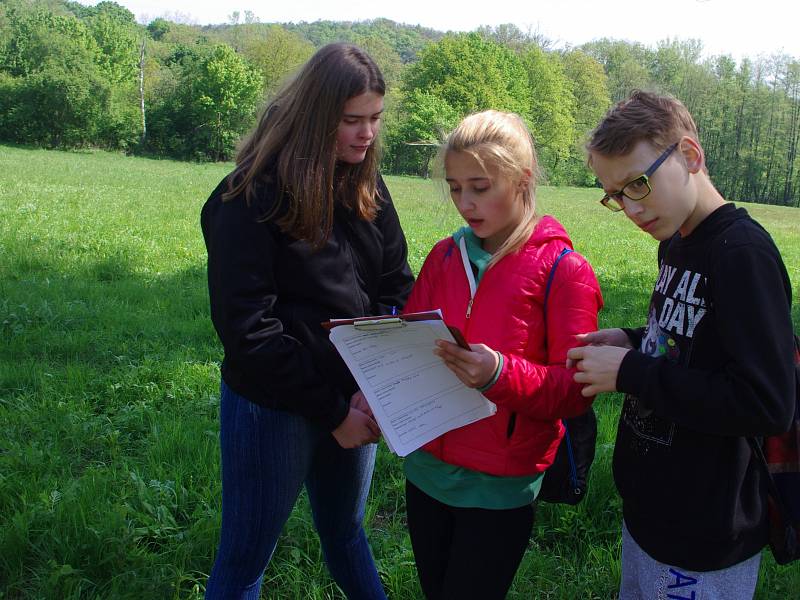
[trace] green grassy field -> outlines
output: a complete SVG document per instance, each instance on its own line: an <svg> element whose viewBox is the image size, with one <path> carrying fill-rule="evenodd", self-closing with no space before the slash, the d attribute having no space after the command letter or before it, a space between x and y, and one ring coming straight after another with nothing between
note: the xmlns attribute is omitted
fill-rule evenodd
<svg viewBox="0 0 800 600"><path fill-rule="evenodd" d="M0 147L0 599L143 598L201 598L216 547L221 497L218 457L218 365L222 354L208 316L204 249L199 227L199 207L231 165L202 165L126 157L104 153L68 153ZM611 480L609 463L621 397L607 394L596 400L601 429L589 496L578 509L542 505L527 554L509 598L615 598L619 575L620 503ZM638 325L645 314L656 267L654 241L596 203L597 190L541 188L539 207L564 222L580 250L595 266L607 303L600 320L603 325ZM404 521L401 462L381 446L366 525L387 592L392 599L421 598ZM289 521L264 581L263 598L341 598L325 570L304 497ZM461 224L438 185L420 179L387 177L410 244L410 260L415 271L433 243ZM750 205L746 207L773 235L784 256L795 290L800 289L800 210ZM778 568L767 551L764 556L757 598L780 600L800 597L800 565ZM796 301L793 316L799 330L800 302Z"/></svg>

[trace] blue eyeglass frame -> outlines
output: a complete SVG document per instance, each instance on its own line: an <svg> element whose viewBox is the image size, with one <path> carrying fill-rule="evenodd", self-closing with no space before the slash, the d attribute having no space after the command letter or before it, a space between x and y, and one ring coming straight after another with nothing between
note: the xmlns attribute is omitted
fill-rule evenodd
<svg viewBox="0 0 800 600"><path fill-rule="evenodd" d="M648 180L659 167L671 154L678 146L680 142L675 142L666 149L650 166L643 174L630 180L617 192L611 194L606 193L600 201L601 204L613 212L618 212L624 210L623 197L627 196L631 200L635 202L641 201L645 198L652 192L652 188ZM647 187L647 192L643 195L637 198L633 198L624 194L624 189L631 184L641 180ZM609 204L612 199L616 202L618 206L610 206Z"/></svg>

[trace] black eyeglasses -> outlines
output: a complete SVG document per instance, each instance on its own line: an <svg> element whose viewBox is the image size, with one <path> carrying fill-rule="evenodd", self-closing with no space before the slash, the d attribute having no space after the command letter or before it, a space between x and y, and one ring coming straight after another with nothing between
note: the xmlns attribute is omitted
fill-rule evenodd
<svg viewBox="0 0 800 600"><path fill-rule="evenodd" d="M678 146L677 142L667 148L643 174L630 181L623 186L620 191L611 194L607 193L599 202L611 211L616 212L624 210L624 196L633 201L640 201L649 195L652 191L649 179L658 168Z"/></svg>

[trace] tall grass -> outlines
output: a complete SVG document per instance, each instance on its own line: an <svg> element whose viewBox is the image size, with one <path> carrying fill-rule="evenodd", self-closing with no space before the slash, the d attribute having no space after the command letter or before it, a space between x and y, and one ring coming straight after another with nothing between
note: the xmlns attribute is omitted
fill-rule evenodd
<svg viewBox="0 0 800 600"><path fill-rule="evenodd" d="M220 348L210 323L205 278L205 253L199 228L199 207L231 165L202 165L132 158L99 152L67 153L0 147L0 542L0 598L200 598L212 563L220 524L220 484L217 422ZM607 394L595 402L601 420L598 454L592 473L589 497L577 508L541 505L530 547L509 596L513 598L614 598L619 578L620 502L610 477L610 459L621 397ZM656 269L655 242L597 204L597 190L542 188L539 197L539 210L559 218L596 269L606 300L601 325L639 325L644 315ZM406 600L421 597L404 523L403 483L400 460L381 447L367 516L368 534L389 597ZM304 496L287 524L264 580L264 598L341 598L324 567ZM387 177L408 237L412 267L417 270L431 245L461 223L437 184L413 178ZM800 215L797 210L750 205L746 206L773 235L782 252L796 290L800 285ZM800 596L800 567L779 568L765 551L757 598L776 600ZM794 306L795 325L800 324L800 308Z"/></svg>

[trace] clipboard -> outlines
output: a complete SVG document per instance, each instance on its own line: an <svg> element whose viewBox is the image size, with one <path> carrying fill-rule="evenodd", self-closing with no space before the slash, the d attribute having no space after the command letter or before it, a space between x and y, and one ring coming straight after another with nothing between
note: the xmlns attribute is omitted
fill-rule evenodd
<svg viewBox="0 0 800 600"><path fill-rule="evenodd" d="M495 414L497 406L475 389L465 386L434 352L436 340L445 339L471 350L458 328L447 326L440 310L427 312L348 319L333 319L322 324L330 333L330 339L351 372L371 408L389 449L402 457L442 434Z"/></svg>
<svg viewBox="0 0 800 600"><path fill-rule="evenodd" d="M410 313L403 315L384 315L354 318L350 319L334 319L321 323L322 327L329 331L335 327L342 325L353 325L357 330L368 331L404 327L407 322L438 320L444 320L440 310L422 312ZM459 328L445 324L456 342L461 347L471 352L471 348Z"/></svg>

